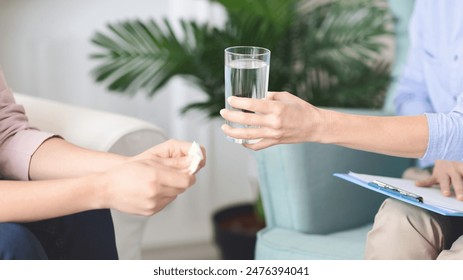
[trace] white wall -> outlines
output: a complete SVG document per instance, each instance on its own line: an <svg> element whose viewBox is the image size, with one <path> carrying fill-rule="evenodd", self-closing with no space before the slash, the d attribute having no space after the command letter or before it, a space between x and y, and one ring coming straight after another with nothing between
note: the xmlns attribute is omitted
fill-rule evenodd
<svg viewBox="0 0 463 280"><path fill-rule="evenodd" d="M162 212L151 219L144 240L144 247L160 247L174 244L210 240L212 232L210 220L213 211L223 206L237 202L253 200L256 194L256 186L251 182L256 174L254 162L250 152L240 146L226 141L219 128L222 122L221 118L209 121L201 113L193 112L184 117L179 115L179 109L189 102L203 98L203 94L180 80L171 83L152 99L146 98L142 93L132 98L108 92L102 85L97 85L89 74L95 62L89 59L89 55L96 50L90 42L90 38L96 30L103 30L106 23L124 19L137 18L145 19L150 18L160 19L165 16L175 22L180 18L192 18L202 21L208 19L220 24L223 20L223 13L216 7L210 7L206 0L134 0L130 1L114 0L0 0L0 62L10 86L15 91L65 102L137 117L154 123L163 128L170 137L191 141L195 140L206 146L208 153L208 165L199 175L196 186L180 197Z"/></svg>

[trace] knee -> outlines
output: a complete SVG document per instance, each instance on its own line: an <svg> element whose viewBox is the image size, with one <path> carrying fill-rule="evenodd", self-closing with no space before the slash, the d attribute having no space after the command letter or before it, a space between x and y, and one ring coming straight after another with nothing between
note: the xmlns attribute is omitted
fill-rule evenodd
<svg viewBox="0 0 463 280"><path fill-rule="evenodd" d="M381 229L389 234L393 232L397 234L402 234L406 232L413 232L417 231L422 233L436 230L443 231L438 219L428 211L410 204L393 199L386 199L380 208L375 218L374 225L374 229Z"/></svg>
<svg viewBox="0 0 463 280"><path fill-rule="evenodd" d="M394 199L387 199L382 204L376 216L372 230L368 233L365 251L365 258L370 259L434 259L437 254L437 248L442 247L442 231L436 219L429 212L422 209Z"/></svg>
<svg viewBox="0 0 463 280"><path fill-rule="evenodd" d="M422 217L426 212L412 205L393 199L388 198L384 201L379 210L375 219L378 220L383 220L388 223L396 223L394 224L405 222L409 222L413 221L417 219L422 219Z"/></svg>
<svg viewBox="0 0 463 280"><path fill-rule="evenodd" d="M34 235L25 227L19 224L13 223L0 223L0 259L47 259L46 253L40 243Z"/></svg>

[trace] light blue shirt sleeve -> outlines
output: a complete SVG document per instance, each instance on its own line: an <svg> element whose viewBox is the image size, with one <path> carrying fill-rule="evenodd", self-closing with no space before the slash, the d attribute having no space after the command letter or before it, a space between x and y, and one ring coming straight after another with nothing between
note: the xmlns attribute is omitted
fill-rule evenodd
<svg viewBox="0 0 463 280"><path fill-rule="evenodd" d="M458 98L458 104L452 112L448 113L434 113L426 114L429 130L429 140L426 152L422 159L426 161L442 159L446 160L463 161L463 95Z"/></svg>

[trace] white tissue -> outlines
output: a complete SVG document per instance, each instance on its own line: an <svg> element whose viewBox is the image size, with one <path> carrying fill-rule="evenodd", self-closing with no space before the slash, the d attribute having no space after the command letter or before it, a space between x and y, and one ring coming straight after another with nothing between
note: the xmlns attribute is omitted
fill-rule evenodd
<svg viewBox="0 0 463 280"><path fill-rule="evenodd" d="M204 158L202 151L198 143L194 142L193 142L189 150L188 154L191 158L191 162L189 168L188 167L189 174L192 174L196 172L200 163Z"/></svg>

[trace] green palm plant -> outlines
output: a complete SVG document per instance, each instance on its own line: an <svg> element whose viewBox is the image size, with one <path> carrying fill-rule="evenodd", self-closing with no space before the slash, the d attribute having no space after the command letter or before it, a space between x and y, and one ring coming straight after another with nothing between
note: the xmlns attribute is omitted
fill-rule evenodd
<svg viewBox="0 0 463 280"><path fill-rule="evenodd" d="M254 45L268 48L272 51L269 90L286 90L318 106L379 108L382 104L385 91L389 82L389 64L379 56L385 45L379 38L390 35L389 26L391 19L386 6L378 1L360 0L341 1L299 0L209 0L223 6L227 15L227 20L223 27L214 27L207 23L202 24L185 20L180 21L181 32L176 32L168 20L159 21L151 20L144 22L135 19L108 24L106 32L96 32L91 41L100 47L100 51L91 56L100 62L92 71L96 81L106 83L109 90L132 95L143 91L152 97L175 76L182 76L201 89L208 96L205 100L187 105L182 111L197 109L204 111L211 118L216 117L224 106L224 48L235 45Z"/></svg>

